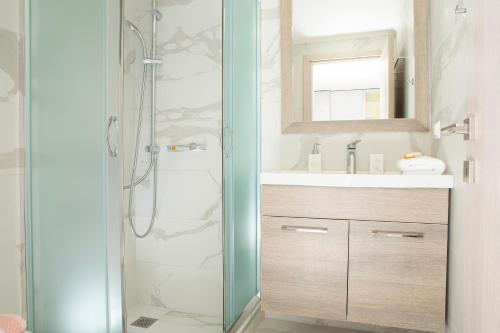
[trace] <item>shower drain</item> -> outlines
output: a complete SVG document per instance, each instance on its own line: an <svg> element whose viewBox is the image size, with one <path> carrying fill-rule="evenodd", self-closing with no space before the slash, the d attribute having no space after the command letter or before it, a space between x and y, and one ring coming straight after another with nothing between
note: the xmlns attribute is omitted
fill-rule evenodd
<svg viewBox="0 0 500 333"><path fill-rule="evenodd" d="M142 317L142 316L140 317L132 323L131 322L131 326L134 326L142 328L146 328L146 329L153 325L158 319L146 317Z"/></svg>

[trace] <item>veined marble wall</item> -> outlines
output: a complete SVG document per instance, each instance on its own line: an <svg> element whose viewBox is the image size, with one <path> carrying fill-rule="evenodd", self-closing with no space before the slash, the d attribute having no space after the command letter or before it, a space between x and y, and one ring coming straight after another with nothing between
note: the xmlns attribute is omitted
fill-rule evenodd
<svg viewBox="0 0 500 333"><path fill-rule="evenodd" d="M22 1L0 1L0 268L0 313L12 313L21 315L23 311L23 289L22 285L24 266L24 244L22 204L23 157L24 153L21 137L21 126L22 122L20 82L21 78L19 65L21 36L20 29L21 22L20 18Z"/></svg>
<svg viewBox="0 0 500 333"><path fill-rule="evenodd" d="M223 304L222 227L222 156L221 143L222 121L222 0L158 0L158 8L164 17L158 22L158 55L163 61L157 72L156 140L162 148L159 164L158 217L150 237L140 240L127 235L127 275L129 282L128 305L152 306L166 309L180 316L205 316L219 318L211 324L222 325ZM135 137L135 131L141 68L138 42L130 32L126 32L126 80L125 132L126 153L125 182L129 183L132 148ZM153 184L151 180L137 187L135 210L139 231L145 230L150 220ZM130 1L126 2L126 18L137 24L145 33L146 39L150 40L150 1ZM193 142L207 144L207 150L202 152L190 152L168 153L165 148L167 144L186 144ZM141 147L148 143L149 120L146 116ZM148 155L141 152L138 175L147 167ZM149 110L146 104L145 116Z"/></svg>
<svg viewBox="0 0 500 333"><path fill-rule="evenodd" d="M403 154L413 151L419 151L429 155L431 151L431 142L429 133L347 133L331 135L313 135L309 134L299 135L281 134L281 78L280 45L280 0L261 0L262 74L262 107L261 111L262 127L262 171L283 170L307 170L308 155L312 152L314 142L322 144L320 151L323 157L323 170L328 171L335 171L346 170L346 145L357 138L364 141L358 145L358 170L369 170L369 153L383 153L385 157L385 171L397 171L396 164Z"/></svg>

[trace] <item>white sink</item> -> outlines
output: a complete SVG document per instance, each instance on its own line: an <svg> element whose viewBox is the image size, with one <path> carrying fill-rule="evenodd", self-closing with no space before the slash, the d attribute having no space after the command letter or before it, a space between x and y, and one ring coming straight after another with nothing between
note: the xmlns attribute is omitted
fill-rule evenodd
<svg viewBox="0 0 500 333"><path fill-rule="evenodd" d="M378 188L454 188L454 178L450 175L403 175L398 173L370 174L366 172L362 172L352 175L342 172L309 173L304 171L279 171L275 172L263 172L260 176L260 183L263 185L281 185L304 186L339 187Z"/></svg>

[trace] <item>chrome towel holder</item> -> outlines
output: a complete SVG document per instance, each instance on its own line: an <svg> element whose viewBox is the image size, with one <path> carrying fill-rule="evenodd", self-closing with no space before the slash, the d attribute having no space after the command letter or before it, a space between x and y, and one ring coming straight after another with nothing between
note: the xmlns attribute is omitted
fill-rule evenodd
<svg viewBox="0 0 500 333"><path fill-rule="evenodd" d="M441 122L439 121L434 125L433 129L434 137L438 139L445 135L457 134L464 135L464 140L471 140L475 139L476 131L476 121L475 116L471 115L467 117L469 118L464 119L463 123L455 123L445 127L441 127Z"/></svg>

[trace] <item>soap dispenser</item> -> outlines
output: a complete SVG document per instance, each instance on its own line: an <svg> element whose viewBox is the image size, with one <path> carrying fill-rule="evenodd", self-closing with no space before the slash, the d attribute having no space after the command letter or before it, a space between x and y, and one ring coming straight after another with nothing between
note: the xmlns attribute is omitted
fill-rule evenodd
<svg viewBox="0 0 500 333"><path fill-rule="evenodd" d="M308 163L308 171L311 173L320 173L322 170L322 157L320 153L319 152L319 148L320 144L315 142L314 147L312 152L309 156Z"/></svg>

